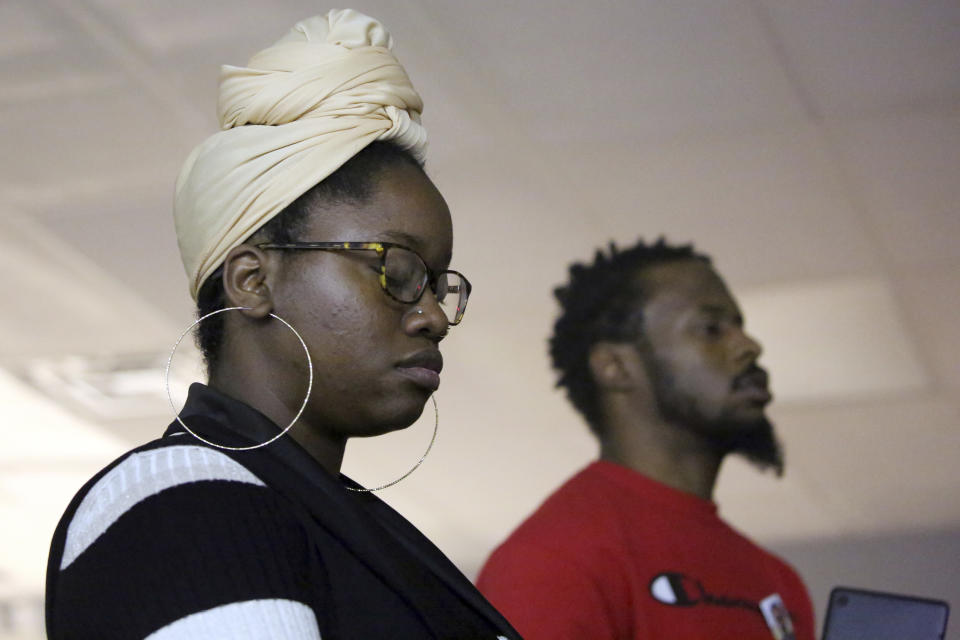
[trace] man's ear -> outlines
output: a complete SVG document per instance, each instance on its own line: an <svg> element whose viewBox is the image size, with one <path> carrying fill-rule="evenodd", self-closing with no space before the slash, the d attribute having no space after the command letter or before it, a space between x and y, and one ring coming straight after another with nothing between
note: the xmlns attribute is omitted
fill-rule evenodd
<svg viewBox="0 0 960 640"><path fill-rule="evenodd" d="M271 269L275 267L265 252L253 245L241 244L231 250L223 263L223 283L225 298L225 306L250 308L246 315L256 317L265 317L271 313L274 307L271 290L269 286L271 280Z"/></svg>
<svg viewBox="0 0 960 640"><path fill-rule="evenodd" d="M597 388L610 391L628 391L633 389L644 382L646 374L640 355L634 344L628 343L602 341L594 344L591 349L588 358L588 363Z"/></svg>

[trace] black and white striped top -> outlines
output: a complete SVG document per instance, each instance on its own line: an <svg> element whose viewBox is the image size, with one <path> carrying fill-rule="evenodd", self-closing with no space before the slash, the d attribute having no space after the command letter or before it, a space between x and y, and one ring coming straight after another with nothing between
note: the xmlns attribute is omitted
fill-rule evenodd
<svg viewBox="0 0 960 640"><path fill-rule="evenodd" d="M164 437L119 458L86 484L68 507L53 539L47 575L47 628L49 638L149 638L153 640L196 638L260 639L435 638L518 638L515 632L451 563L408 522L375 496L345 491L345 478L333 478L288 437L255 451L229 452L211 448L172 427ZM193 385L183 416L193 428L216 442L261 441L278 429L260 413L203 385Z"/></svg>

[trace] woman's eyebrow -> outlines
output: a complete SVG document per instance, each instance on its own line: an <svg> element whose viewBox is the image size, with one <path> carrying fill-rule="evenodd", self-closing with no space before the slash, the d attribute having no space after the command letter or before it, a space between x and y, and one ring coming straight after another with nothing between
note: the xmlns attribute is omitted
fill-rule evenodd
<svg viewBox="0 0 960 640"><path fill-rule="evenodd" d="M425 251L425 247L422 242L422 239L403 231L395 230L388 230L377 234L384 237L384 241L395 242L413 250L417 252L422 258L427 259L422 255ZM444 265L449 265L453 255L448 251L442 256Z"/></svg>
<svg viewBox="0 0 960 640"><path fill-rule="evenodd" d="M394 242L405 246L412 249L418 250L422 248L420 239L406 232L395 230L387 230L376 235L382 236L385 241Z"/></svg>

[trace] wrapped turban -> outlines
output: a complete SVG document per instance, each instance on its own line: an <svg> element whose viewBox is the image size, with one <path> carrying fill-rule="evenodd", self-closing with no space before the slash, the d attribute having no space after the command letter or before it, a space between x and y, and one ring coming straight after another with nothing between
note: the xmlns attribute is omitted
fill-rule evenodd
<svg viewBox="0 0 960 640"><path fill-rule="evenodd" d="M192 151L177 178L174 211L178 242L194 300L204 282L223 262L227 254L287 206L375 140L391 140L423 161L427 136L419 121L423 104L403 68L391 52L394 40L379 22L354 10L337 10L298 23L277 43L253 56L246 67L222 66L218 112L221 130Z"/></svg>

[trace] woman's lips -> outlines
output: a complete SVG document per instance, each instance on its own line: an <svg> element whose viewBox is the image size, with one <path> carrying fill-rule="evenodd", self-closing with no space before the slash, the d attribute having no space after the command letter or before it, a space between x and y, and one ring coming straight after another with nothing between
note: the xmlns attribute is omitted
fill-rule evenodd
<svg viewBox="0 0 960 640"><path fill-rule="evenodd" d="M431 391L435 391L440 385L440 375L443 365L442 357L439 351L434 349L429 349L413 354L397 364L397 370L416 384Z"/></svg>
<svg viewBox="0 0 960 640"><path fill-rule="evenodd" d="M397 368L402 374L413 381L417 385L429 390L434 391L439 387L440 381L440 376L439 372L424 367L410 366L401 366Z"/></svg>

